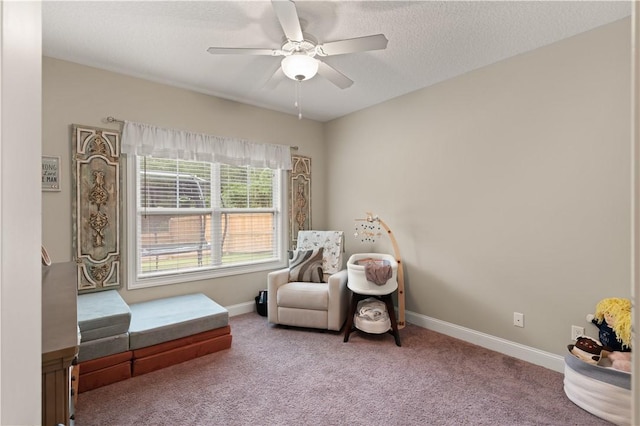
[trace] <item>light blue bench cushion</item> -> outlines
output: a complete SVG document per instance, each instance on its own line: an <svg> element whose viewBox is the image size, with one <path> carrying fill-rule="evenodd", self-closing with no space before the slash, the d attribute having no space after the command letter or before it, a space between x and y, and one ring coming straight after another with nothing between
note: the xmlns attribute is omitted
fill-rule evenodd
<svg viewBox="0 0 640 426"><path fill-rule="evenodd" d="M110 336L81 343L78 354L78 361L82 362L91 360L114 354L125 352L129 350L128 346L129 342L128 333L123 333L115 336Z"/></svg>
<svg viewBox="0 0 640 426"><path fill-rule="evenodd" d="M228 326L228 311L210 299L204 294L198 293L154 300L130 305L132 315L129 330L129 348L132 350L150 346L218 328Z"/></svg>
<svg viewBox="0 0 640 426"><path fill-rule="evenodd" d="M130 324L131 314L129 307L121 297L117 290L107 290L98 292L81 294L77 299L77 307L78 325L80 329L81 337L81 341L85 342L111 336L116 336L127 332Z"/></svg>

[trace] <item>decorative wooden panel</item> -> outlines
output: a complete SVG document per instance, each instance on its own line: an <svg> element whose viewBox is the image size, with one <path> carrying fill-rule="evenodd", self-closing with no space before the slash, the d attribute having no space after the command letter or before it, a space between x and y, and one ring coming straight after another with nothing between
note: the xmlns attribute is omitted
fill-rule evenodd
<svg viewBox="0 0 640 426"><path fill-rule="evenodd" d="M311 230L311 158L303 156L292 155L292 169L290 173L289 197L290 213L289 219L290 225L290 247L293 248L296 246L298 230Z"/></svg>
<svg viewBox="0 0 640 426"><path fill-rule="evenodd" d="M121 286L120 271L120 169L119 165L120 155L120 131L73 125L73 144L74 148L73 169L74 186L75 192L73 198L73 238L75 258L77 265L77 285L79 293L117 288Z"/></svg>

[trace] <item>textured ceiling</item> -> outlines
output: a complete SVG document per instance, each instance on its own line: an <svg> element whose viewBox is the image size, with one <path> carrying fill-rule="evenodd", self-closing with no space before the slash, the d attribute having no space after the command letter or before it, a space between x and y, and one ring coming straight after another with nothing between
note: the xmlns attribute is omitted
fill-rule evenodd
<svg viewBox="0 0 640 426"><path fill-rule="evenodd" d="M629 16L632 2L602 1L499 1L495 2L473 1L299 1L295 2L305 32L324 42L382 33L389 39L388 49L327 57L325 61L353 80L354 85L341 90L319 76L302 83L302 112L304 117L321 121L327 121L510 57ZM294 114L295 83L276 73L281 58L268 56L214 55L207 53L207 47L249 47L280 48L284 34L269 1L110 1L44 1L43 6L43 51L44 55L177 86L245 103Z"/></svg>

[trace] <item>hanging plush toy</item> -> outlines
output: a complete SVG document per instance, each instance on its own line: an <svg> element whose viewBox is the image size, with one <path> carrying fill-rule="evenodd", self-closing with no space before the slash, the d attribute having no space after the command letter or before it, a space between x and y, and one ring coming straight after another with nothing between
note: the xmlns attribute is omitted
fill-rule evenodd
<svg viewBox="0 0 640 426"><path fill-rule="evenodd" d="M599 328L599 338L604 350L611 352L615 351L626 352L631 352L631 304L630 300L621 298L608 298L600 301L596 306L595 316L590 315L588 319Z"/></svg>

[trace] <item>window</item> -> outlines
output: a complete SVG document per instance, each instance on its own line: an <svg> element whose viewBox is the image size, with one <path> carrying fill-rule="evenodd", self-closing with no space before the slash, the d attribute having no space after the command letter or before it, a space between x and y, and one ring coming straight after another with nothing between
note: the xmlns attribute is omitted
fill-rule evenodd
<svg viewBox="0 0 640 426"><path fill-rule="evenodd" d="M203 162L133 156L128 169L130 218L134 218L129 225L128 243L130 269L129 289L269 269L284 265L284 224L282 188L284 181L279 170Z"/></svg>

